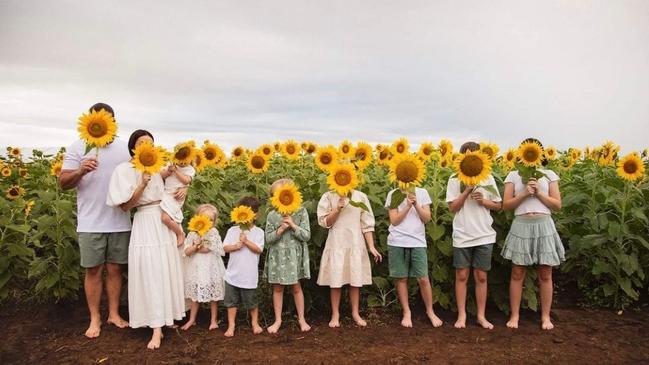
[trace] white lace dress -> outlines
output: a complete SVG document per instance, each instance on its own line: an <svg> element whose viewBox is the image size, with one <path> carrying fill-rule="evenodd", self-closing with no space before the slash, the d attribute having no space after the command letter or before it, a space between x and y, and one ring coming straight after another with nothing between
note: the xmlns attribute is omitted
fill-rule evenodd
<svg viewBox="0 0 649 365"><path fill-rule="evenodd" d="M202 238L203 247L207 247L210 251L206 253L197 252L190 256L185 255L183 259L185 298L189 299L196 302L204 303L223 300L225 291L224 282L225 268L222 258L225 254L222 241L216 228L211 228ZM194 244L194 241L198 236L196 232L190 232L187 236L183 248L183 252Z"/></svg>

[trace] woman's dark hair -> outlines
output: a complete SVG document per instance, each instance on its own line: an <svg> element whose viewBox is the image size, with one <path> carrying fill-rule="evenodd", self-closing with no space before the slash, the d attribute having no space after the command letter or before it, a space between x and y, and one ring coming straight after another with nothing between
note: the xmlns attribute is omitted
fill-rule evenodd
<svg viewBox="0 0 649 365"><path fill-rule="evenodd" d="M132 158L134 154L135 145L138 139L143 136L149 136L152 140L154 139L153 135L149 132L145 130L140 129L135 131L131 134L131 135L128 142L128 146L129 152Z"/></svg>
<svg viewBox="0 0 649 365"><path fill-rule="evenodd" d="M534 143L538 144L541 148L542 151L545 152L544 148L542 144L538 139L530 137L521 142L521 144L528 143ZM547 166L547 165L549 162L545 156L545 153L543 156L542 163L541 161L542 166Z"/></svg>
<svg viewBox="0 0 649 365"><path fill-rule="evenodd" d="M90 107L89 110L91 112L93 111L98 112L102 109L103 109L108 112L115 118L115 114L111 106L107 104L99 102Z"/></svg>
<svg viewBox="0 0 649 365"><path fill-rule="evenodd" d="M237 205L241 205L246 206L252 209L254 213L257 213L261 205L258 199L254 197L248 196L240 199Z"/></svg>
<svg viewBox="0 0 649 365"><path fill-rule="evenodd" d="M460 148L460 153L465 153L467 150L472 151L478 151L480 150L480 146L478 143L469 141L470 142L465 142Z"/></svg>

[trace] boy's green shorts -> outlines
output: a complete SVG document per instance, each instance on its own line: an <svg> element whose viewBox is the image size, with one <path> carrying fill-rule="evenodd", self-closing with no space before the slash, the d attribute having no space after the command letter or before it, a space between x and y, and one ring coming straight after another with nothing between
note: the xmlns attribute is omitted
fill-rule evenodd
<svg viewBox="0 0 649 365"><path fill-rule="evenodd" d="M407 277L419 278L428 277L428 268L427 251L426 247L417 247L411 248L388 246L389 269L390 277L397 278L409 278Z"/></svg>
<svg viewBox="0 0 649 365"><path fill-rule="evenodd" d="M258 304L257 299L257 289L251 289L241 288L231 285L227 282L225 282L224 306L227 308L236 307L241 307L247 310L251 310L257 308Z"/></svg>
<svg viewBox="0 0 649 365"><path fill-rule="evenodd" d="M458 269L470 268L472 267L486 272L491 269L491 263L493 247L493 244L485 244L483 245L463 248L453 247L453 263L455 268Z"/></svg>
<svg viewBox="0 0 649 365"><path fill-rule="evenodd" d="M78 233L78 239L80 251L80 262L82 267L87 268L92 268L106 263L123 264L128 264L128 252L130 237L130 231L125 232L97 233Z"/></svg>

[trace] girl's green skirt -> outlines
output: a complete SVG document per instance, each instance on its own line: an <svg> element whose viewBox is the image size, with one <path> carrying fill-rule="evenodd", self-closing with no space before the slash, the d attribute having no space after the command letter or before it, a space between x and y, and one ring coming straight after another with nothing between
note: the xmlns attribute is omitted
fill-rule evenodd
<svg viewBox="0 0 649 365"><path fill-rule="evenodd" d="M543 214L534 216L518 216L514 219L503 248L501 254L506 259L511 260L513 264L524 266L541 265L558 266L561 262L565 261L565 251L563 245L551 216Z"/></svg>

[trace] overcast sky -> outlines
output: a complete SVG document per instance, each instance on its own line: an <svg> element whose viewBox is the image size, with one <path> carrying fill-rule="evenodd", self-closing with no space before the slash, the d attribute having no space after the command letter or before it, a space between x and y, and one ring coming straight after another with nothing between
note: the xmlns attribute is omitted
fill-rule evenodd
<svg viewBox="0 0 649 365"><path fill-rule="evenodd" d="M560 148L599 144L610 138L622 145L624 151L649 147L649 1L520 1L304 1L56 1L0 0L0 145L47 146L70 145L77 137L76 120L93 102L102 101L114 106L122 139L138 127L150 130L166 147L184 139L210 139L229 149L237 143L250 147L280 139L313 140L319 143L337 143L345 138L383 143L405 135L415 143L447 137L458 144L465 140L489 140L508 147L531 135Z"/></svg>

